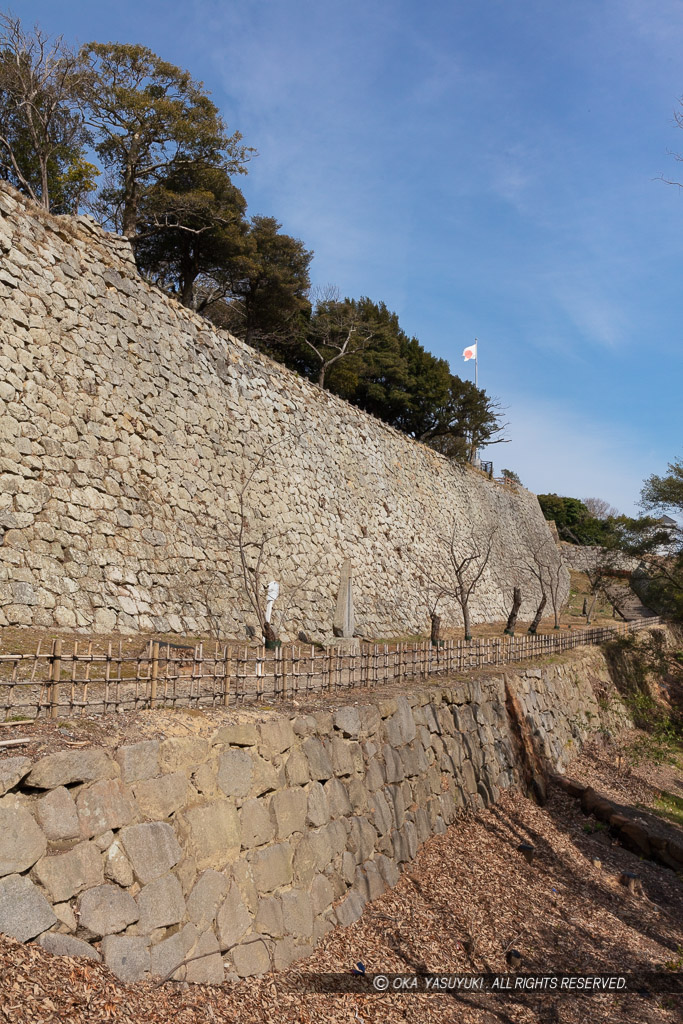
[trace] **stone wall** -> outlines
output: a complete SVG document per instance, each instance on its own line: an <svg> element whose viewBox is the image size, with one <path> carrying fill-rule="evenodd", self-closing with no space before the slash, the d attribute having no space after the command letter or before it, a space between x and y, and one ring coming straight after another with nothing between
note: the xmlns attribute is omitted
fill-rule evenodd
<svg viewBox="0 0 683 1024"><path fill-rule="evenodd" d="M560 541L559 548L563 562L567 567L580 572L588 571L602 564L609 567L614 573L631 573L636 571L642 564L640 559L624 554L609 552L599 546L580 546Z"/></svg>
<svg viewBox="0 0 683 1024"><path fill-rule="evenodd" d="M23 941L34 940L55 953L102 958L122 981L171 976L195 982L220 983L226 974L243 977L286 965L310 952L318 939L336 924L347 925L359 917L366 902L393 885L422 842L452 825L457 842L457 817L464 808L479 809L498 801L501 791L517 783L524 768L519 733L522 728L541 759L560 772L591 730L619 721L595 695L612 691L602 651L593 647L553 663L387 697L367 695L365 702L293 717L256 712L206 719L214 731L97 748L60 750L37 759L3 755L0 759L0 916L0 930Z"/></svg>
<svg viewBox="0 0 683 1024"><path fill-rule="evenodd" d="M428 578L443 579L447 539L454 530L457 552L466 554L472 537L484 542L495 529L491 558L471 601L473 622L506 618L522 561L551 538L534 494L495 483L470 467L457 465L304 380L211 325L139 278L127 242L100 230L86 218L50 218L0 182L0 623L102 631L213 632L239 637L256 624L236 575L237 553L232 532L239 521L238 492L255 469L246 497L250 542L269 536L265 575L284 584L278 609L291 602L283 636L294 636L302 629L315 638L329 635L343 560L352 560L357 630L368 637L427 630ZM523 616L532 617L540 595L532 581L524 587ZM441 602L444 626L462 621L454 602Z"/></svg>

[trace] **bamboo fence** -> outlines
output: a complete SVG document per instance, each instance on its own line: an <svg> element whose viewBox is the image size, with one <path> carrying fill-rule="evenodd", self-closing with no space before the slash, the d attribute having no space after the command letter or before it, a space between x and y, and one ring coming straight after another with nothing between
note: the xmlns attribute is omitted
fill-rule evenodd
<svg viewBox="0 0 683 1024"><path fill-rule="evenodd" d="M102 714L150 708L187 707L234 707L244 703L296 698L305 695L424 681L493 666L505 665L562 653L582 646L601 644L620 635L661 623L658 616L612 626L562 631L550 634L506 636L444 641L437 647L428 642L359 644L356 651L312 645L285 645L275 650L266 650L263 646L201 643L191 648L151 640L139 654L123 653L123 645L109 643L106 652L93 652L93 641L78 641L67 651L61 638L53 640L45 651L40 643L35 654L0 654L0 721L20 717L31 718Z"/></svg>

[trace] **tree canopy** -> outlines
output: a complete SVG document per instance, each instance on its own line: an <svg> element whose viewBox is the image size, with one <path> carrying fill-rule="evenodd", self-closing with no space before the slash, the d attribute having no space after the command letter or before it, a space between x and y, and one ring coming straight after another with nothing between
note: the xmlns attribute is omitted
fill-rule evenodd
<svg viewBox="0 0 683 1024"><path fill-rule="evenodd" d="M149 190L154 188L160 175L167 173L171 167L203 160L213 163L220 162L229 173L242 173L252 151L242 145L240 132L226 135L226 128L217 108L189 73L162 59L142 45L92 42L83 47L81 54L89 69L86 99L89 124L96 134L96 150L110 174L109 188L102 194L111 218L126 236L134 237L137 232L139 205Z"/></svg>
<svg viewBox="0 0 683 1024"><path fill-rule="evenodd" d="M32 32L24 31L19 20L0 12L0 174L46 209L58 212L75 212L82 197L95 188L94 180L98 173L94 165L85 160L85 149L91 139L85 123L83 99L86 76L82 59L59 38L51 40L36 26Z"/></svg>

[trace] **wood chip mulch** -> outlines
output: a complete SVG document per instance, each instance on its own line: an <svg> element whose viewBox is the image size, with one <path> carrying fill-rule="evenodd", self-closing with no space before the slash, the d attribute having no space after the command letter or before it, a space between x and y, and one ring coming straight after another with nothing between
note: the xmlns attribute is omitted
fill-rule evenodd
<svg viewBox="0 0 683 1024"><path fill-rule="evenodd" d="M458 821L444 834L425 843L394 889L373 902L355 925L329 933L312 956L289 969L221 988L147 983L128 987L118 983L104 966L88 961L53 957L35 945L22 945L0 935L0 1022L135 1022L187 1024L217 1022L328 1024L386 1022L471 1022L475 1024L584 1024L596 1022L679 1022L683 1013L682 996L655 994L558 995L534 992L502 996L481 993L380 995L332 994L299 990L300 973L349 972L359 959L371 971L414 973L418 971L507 972L506 952L513 947L522 954L520 972L617 972L680 969L683 950L683 881L670 870L640 859L612 842L606 833L588 834L578 802L553 788L543 809L518 794L507 794L496 808ZM643 881L644 896L633 896L618 881L623 870L636 871ZM536 848L531 865L516 850L522 841ZM602 870L591 865L594 856L601 857Z"/></svg>

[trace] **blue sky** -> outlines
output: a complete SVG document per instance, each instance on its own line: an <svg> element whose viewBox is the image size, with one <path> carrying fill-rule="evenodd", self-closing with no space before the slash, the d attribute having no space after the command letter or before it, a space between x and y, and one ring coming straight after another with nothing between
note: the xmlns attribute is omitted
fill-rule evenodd
<svg viewBox="0 0 683 1024"><path fill-rule="evenodd" d="M336 284L343 294L383 300L430 351L449 359L454 372L471 377L474 365L461 360L463 347L479 337L479 384L504 405L510 443L487 449L497 468L510 467L535 491L604 498L623 511L634 511L643 478L683 452L683 344L683 192L657 179L683 173L670 152L683 152L683 133L673 120L683 91L683 0L575 0L569 5L547 0L175 0L125 0L100 8L89 1L12 3L14 14L74 41L141 41L203 81L232 129L260 152L240 181L252 213L273 215L315 252L313 282Z"/></svg>

